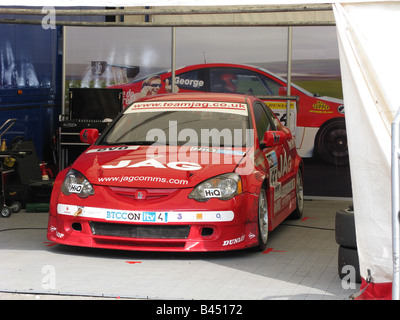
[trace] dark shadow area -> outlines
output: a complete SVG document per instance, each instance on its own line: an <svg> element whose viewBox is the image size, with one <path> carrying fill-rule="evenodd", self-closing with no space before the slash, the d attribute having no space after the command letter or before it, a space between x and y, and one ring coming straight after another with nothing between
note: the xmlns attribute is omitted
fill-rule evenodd
<svg viewBox="0 0 400 320"><path fill-rule="evenodd" d="M304 195L307 196L340 197L352 197L352 193L350 171L350 166L337 166L325 164L313 158L304 159Z"/></svg>

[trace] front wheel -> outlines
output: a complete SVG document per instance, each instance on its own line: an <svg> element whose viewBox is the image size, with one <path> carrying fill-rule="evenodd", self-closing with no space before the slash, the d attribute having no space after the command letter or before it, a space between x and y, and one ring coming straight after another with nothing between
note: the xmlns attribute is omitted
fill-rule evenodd
<svg viewBox="0 0 400 320"><path fill-rule="evenodd" d="M256 248L257 250L261 251L265 251L267 247L267 243L269 230L268 215L268 207L266 193L264 189L261 189L260 192L258 204L258 244Z"/></svg>

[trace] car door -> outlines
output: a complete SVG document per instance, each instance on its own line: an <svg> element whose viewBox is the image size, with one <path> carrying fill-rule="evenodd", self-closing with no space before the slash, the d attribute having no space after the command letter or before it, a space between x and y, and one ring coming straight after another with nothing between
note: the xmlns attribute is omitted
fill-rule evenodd
<svg viewBox="0 0 400 320"><path fill-rule="evenodd" d="M292 198L292 195L295 185L294 175L295 171L294 164L295 152L295 143L288 129L281 124L271 110L263 103L256 101L253 106L254 117L256 124L257 136L261 142L266 131L280 131L284 132L283 138L283 143L280 143L272 147L264 148L262 151L269 166L269 178L270 192L273 193L273 208L271 214L272 219L277 218L280 214L284 212Z"/></svg>
<svg viewBox="0 0 400 320"><path fill-rule="evenodd" d="M278 159L282 159L282 154L284 151L282 144L278 144L278 145L261 149L261 150L268 165L269 187L270 185L269 192L270 194L269 199L273 199L273 203L271 207L271 219L273 219L281 212L280 190L282 178L280 174L281 165ZM267 107L263 103L256 101L253 105L253 110L256 128L256 132L259 144L263 139L265 132L270 131L277 131L277 126L270 114L268 114Z"/></svg>

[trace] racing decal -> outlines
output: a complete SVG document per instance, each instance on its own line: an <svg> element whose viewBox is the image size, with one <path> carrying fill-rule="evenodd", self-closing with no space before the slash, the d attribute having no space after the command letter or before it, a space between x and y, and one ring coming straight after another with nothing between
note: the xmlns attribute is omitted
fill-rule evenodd
<svg viewBox="0 0 400 320"><path fill-rule="evenodd" d="M234 239L229 240L225 240L222 245L223 246L227 246L237 244L243 242L245 239L245 235L242 235L241 237Z"/></svg>
<svg viewBox="0 0 400 320"><path fill-rule="evenodd" d="M181 85L190 86L194 88L200 88L204 86L204 82L203 80L191 79L180 78L179 76L175 76L175 84L177 85Z"/></svg>
<svg viewBox="0 0 400 320"><path fill-rule="evenodd" d="M330 106L324 102L320 100L319 100L314 104L312 106L312 110L308 111L311 113L332 113L334 112L330 110Z"/></svg>
<svg viewBox="0 0 400 320"><path fill-rule="evenodd" d="M291 138L287 140L288 146L289 146L289 150L291 150L295 148L296 148L296 146L295 142L293 138Z"/></svg>
<svg viewBox="0 0 400 320"><path fill-rule="evenodd" d="M288 195L289 193L295 189L295 180L294 178L289 181L289 182L282 186L281 191L281 196L284 197Z"/></svg>
<svg viewBox="0 0 400 320"><path fill-rule="evenodd" d="M212 188L208 189L204 189L204 194L206 198L222 197L221 196L221 189L217 188Z"/></svg>
<svg viewBox="0 0 400 320"><path fill-rule="evenodd" d="M286 101L263 101L274 113L279 120L283 125L287 126L286 117L286 113L287 105ZM290 117L292 123L294 121L291 119L296 119L295 105L294 101L290 102Z"/></svg>
<svg viewBox="0 0 400 320"><path fill-rule="evenodd" d="M233 155L237 155L242 156L246 153L245 152L236 150L224 149L217 148L203 147L191 147L189 151L195 151L206 152L215 153Z"/></svg>
<svg viewBox="0 0 400 320"><path fill-rule="evenodd" d="M278 179L280 178L291 171L292 164L292 160L290 155L287 155L286 151L284 149L284 153L279 155L279 162Z"/></svg>
<svg viewBox="0 0 400 320"><path fill-rule="evenodd" d="M280 182L276 182L274 186L274 200L280 199L282 195L281 190L281 184Z"/></svg>
<svg viewBox="0 0 400 320"><path fill-rule="evenodd" d="M271 152L267 154L266 153L266 157L268 161L270 167L272 167L278 164L278 159L276 155L275 151L273 151Z"/></svg>
<svg viewBox="0 0 400 320"><path fill-rule="evenodd" d="M76 217L82 214L83 209L81 208L83 207L79 207L77 211L73 214L74 216L75 217Z"/></svg>
<svg viewBox="0 0 400 320"><path fill-rule="evenodd" d="M138 146L115 146L117 147L113 147L97 148L91 149L85 152L88 153L107 152L116 151L129 151L136 150L140 147Z"/></svg>
<svg viewBox="0 0 400 320"><path fill-rule="evenodd" d="M185 179L168 178L156 176L131 175L123 175L121 176L116 176L100 177L99 176L97 181L100 183L114 182L118 183L129 182L129 183L138 181L141 182L151 182L167 184L184 185L188 185L189 181ZM137 199L145 199L146 195L144 194L140 194L142 195L138 195Z"/></svg>
<svg viewBox="0 0 400 320"><path fill-rule="evenodd" d="M286 100L285 102L269 101L264 101L265 104L271 109L282 109L286 110L287 106ZM295 107L295 106L294 102L290 102L290 109L294 109Z"/></svg>
<svg viewBox="0 0 400 320"><path fill-rule="evenodd" d="M293 178L287 183L283 185L279 183L274 189L274 214L275 214L288 204L292 198L287 196L291 193L291 192L295 190L295 179Z"/></svg>
<svg viewBox="0 0 400 320"><path fill-rule="evenodd" d="M166 110L176 111L181 110L191 110L206 111L210 110L214 111L231 113L243 115L248 116L247 104L243 103L221 102L199 101L155 101L153 102L141 102L135 103L129 107L129 109L124 113L130 113L139 111Z"/></svg>
<svg viewBox="0 0 400 320"><path fill-rule="evenodd" d="M250 232L249 231L248 237L250 240L256 237L256 235L254 233Z"/></svg>
<svg viewBox="0 0 400 320"><path fill-rule="evenodd" d="M73 183L69 186L68 191L68 192L73 193L77 193L77 194L81 193L82 189L83 189L83 185L81 184L77 184Z"/></svg>
<svg viewBox="0 0 400 320"><path fill-rule="evenodd" d="M55 226L50 226L49 229L49 231L53 233L54 232L55 232L55 236L60 239L64 238L65 234L64 236L64 233L59 232Z"/></svg>
<svg viewBox="0 0 400 320"><path fill-rule="evenodd" d="M345 110L344 105L341 105L337 107L337 111L342 114L345 114Z"/></svg>
<svg viewBox="0 0 400 320"><path fill-rule="evenodd" d="M228 222L234 220L234 215L233 211L201 211L203 212L196 211L174 212L159 211L155 212L149 211L136 211L105 208L85 207L73 205L61 204L57 204L57 210L58 214L78 217L74 214L80 209L79 217L85 218L98 219L109 221L132 222L148 223L155 222L161 223L176 222Z"/></svg>
<svg viewBox="0 0 400 320"><path fill-rule="evenodd" d="M282 206L281 203L281 199L285 197L292 189L292 184L287 183L283 187L278 180L287 173L289 173L291 169L292 165L292 161L291 156L284 151L282 155L280 153L279 160L274 150L266 155L270 167L269 174L269 181L270 185L273 189L274 199L274 213L279 212ZM290 182L294 183L294 179Z"/></svg>
<svg viewBox="0 0 400 320"><path fill-rule="evenodd" d="M202 168L202 166L196 163L186 162L171 162L166 164L166 166L155 159L151 158L146 160L136 163L131 164L131 160L121 160L118 164L114 165L102 165L102 168L107 169L131 168L145 167L149 167L160 168L164 169L168 167L172 169L188 171L189 170L198 170Z"/></svg>

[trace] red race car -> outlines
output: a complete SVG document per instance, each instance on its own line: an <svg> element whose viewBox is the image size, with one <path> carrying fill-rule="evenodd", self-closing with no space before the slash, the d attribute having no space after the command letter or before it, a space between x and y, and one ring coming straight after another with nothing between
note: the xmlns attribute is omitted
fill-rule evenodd
<svg viewBox="0 0 400 320"><path fill-rule="evenodd" d="M295 136L295 140L299 155L305 158L311 157L315 154L327 163L338 165L348 165L348 153L343 101L335 98L315 96L292 83L291 95L298 97L297 101L292 101L290 121L290 128ZM258 95L273 111L286 127L286 99L272 99L264 96L286 96L286 81L264 69L247 65L216 63L186 66L176 70L175 87L175 92L225 92ZM125 84L112 86L116 88L122 88L124 96L124 105L127 106L138 98L159 93L172 92L171 72L166 71Z"/></svg>
<svg viewBox="0 0 400 320"><path fill-rule="evenodd" d="M301 218L303 210L303 168L302 159L297 153L294 140L291 133L262 101L253 96L215 93L184 93L159 95L140 99L124 110L99 137L98 129L84 129L81 133L81 140L91 145L72 165L59 173L56 179L51 197L48 227L48 240L67 245L146 251L216 251L240 249L251 247L265 250L269 232L289 216Z"/></svg>

